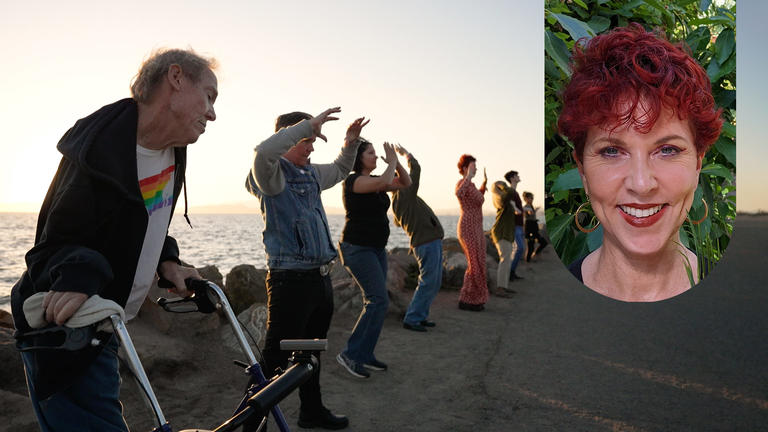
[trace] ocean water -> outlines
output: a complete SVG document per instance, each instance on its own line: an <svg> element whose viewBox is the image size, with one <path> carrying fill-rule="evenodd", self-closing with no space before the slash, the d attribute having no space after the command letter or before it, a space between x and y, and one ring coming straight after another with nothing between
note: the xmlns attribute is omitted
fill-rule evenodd
<svg viewBox="0 0 768 432"><path fill-rule="evenodd" d="M194 228L190 229L181 215L176 215L171 224L169 232L178 241L181 253L181 259L198 267L206 265L215 265L224 276L236 265L251 264L259 268L266 268L266 261L262 240L263 221L260 214L192 214L190 217ZM25 268L24 255L33 246L37 214L27 213L0 213L0 307L7 309L11 287L15 284ZM408 247L409 241L404 231L390 223L390 234L387 249L398 247ZM333 240L337 243L340 238L344 223L344 215L328 215L329 226ZM456 231L458 216L452 215L438 216L444 228L446 237L456 237ZM494 221L494 216L485 216L484 221L484 230L490 229Z"/></svg>

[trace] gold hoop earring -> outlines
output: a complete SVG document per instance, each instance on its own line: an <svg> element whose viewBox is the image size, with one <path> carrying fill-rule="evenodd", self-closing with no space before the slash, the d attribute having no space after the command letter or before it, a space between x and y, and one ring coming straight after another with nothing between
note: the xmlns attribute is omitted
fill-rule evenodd
<svg viewBox="0 0 768 432"><path fill-rule="evenodd" d="M695 221L691 220L689 216L685 217L690 223L694 225L698 225L702 223L708 216L708 205L706 201L703 197L702 200L705 210L705 215L700 219Z"/></svg>
<svg viewBox="0 0 768 432"><path fill-rule="evenodd" d="M584 233L588 233L592 232L597 229L600 224L599 220L593 227L588 229L583 227L579 222L578 217L579 212L581 212L584 207L589 204L592 205L587 197L587 202L583 203L578 207L576 212L574 215L574 221L576 225L578 230Z"/></svg>

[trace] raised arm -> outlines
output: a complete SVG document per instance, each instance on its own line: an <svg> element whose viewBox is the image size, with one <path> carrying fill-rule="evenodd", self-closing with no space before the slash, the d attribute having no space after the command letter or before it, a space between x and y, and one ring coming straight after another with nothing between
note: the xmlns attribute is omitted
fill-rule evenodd
<svg viewBox="0 0 768 432"><path fill-rule="evenodd" d="M318 173L321 191L332 187L347 177L353 167L359 140L360 134L364 126L368 124L370 120L366 120L364 116L352 122L347 130L344 143L339 154L332 164L313 164Z"/></svg>
<svg viewBox="0 0 768 432"><path fill-rule="evenodd" d="M314 136L326 140L325 136L321 132L321 127L326 121L337 120L330 115L341 111L339 107L329 109L309 120L304 120L292 126L281 129L269 138L258 145L254 151L254 160L249 179L254 181L255 185L266 195L275 195L281 192L285 186L285 178L279 167L279 158L302 139Z"/></svg>
<svg viewBox="0 0 768 432"><path fill-rule="evenodd" d="M380 177L361 176L356 179L352 189L356 193L366 193L398 190L410 186L411 182L409 174L400 164L392 144L384 143L385 156L381 158L387 163L387 167Z"/></svg>

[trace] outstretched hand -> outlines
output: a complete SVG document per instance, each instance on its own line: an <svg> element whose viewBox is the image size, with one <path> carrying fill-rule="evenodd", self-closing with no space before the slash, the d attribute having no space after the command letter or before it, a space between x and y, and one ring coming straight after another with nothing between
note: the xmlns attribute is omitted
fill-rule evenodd
<svg viewBox="0 0 768 432"><path fill-rule="evenodd" d="M322 112L322 113L311 119L309 121L312 127L314 135L323 140L327 142L327 138L321 133L321 129L324 123L328 121L338 120L338 117L331 116L331 114L341 112L340 107L333 107L335 108L330 108Z"/></svg>
<svg viewBox="0 0 768 432"><path fill-rule="evenodd" d="M486 168L484 168L483 173L483 183L484 185L487 184L488 179L487 177Z"/></svg>
<svg viewBox="0 0 768 432"><path fill-rule="evenodd" d="M370 119L366 120L364 116L353 121L349 126L346 133L346 139L345 137L346 142L351 143L358 139L360 135L362 128L369 123Z"/></svg>

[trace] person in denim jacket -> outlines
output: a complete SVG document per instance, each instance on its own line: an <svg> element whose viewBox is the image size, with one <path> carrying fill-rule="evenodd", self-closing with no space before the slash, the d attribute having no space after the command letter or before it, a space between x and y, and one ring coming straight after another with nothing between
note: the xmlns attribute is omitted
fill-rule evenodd
<svg viewBox="0 0 768 432"><path fill-rule="evenodd" d="M266 284L268 299L268 314L264 358L264 371L267 376L272 375L277 367L286 367L288 353L280 350L279 343L281 339L310 338L326 338L333 311L333 296L329 271L331 262L337 255L332 242L326 215L321 200L321 191L330 188L345 178L353 166L360 132L369 121L359 117L349 126L341 152L334 162L329 164L311 164L310 159L316 137L327 140L321 132L322 124L337 119L331 115L340 112L340 107L327 110L315 117L302 112L293 112L279 116L276 123L276 133L256 147L253 165L246 181L246 189L259 199L265 228L262 234L269 268ZM329 429L342 429L348 426L347 417L334 415L322 404L318 368L312 378L299 388L301 405L298 424L302 427L319 427ZM245 430L249 430L256 425L246 425Z"/></svg>

